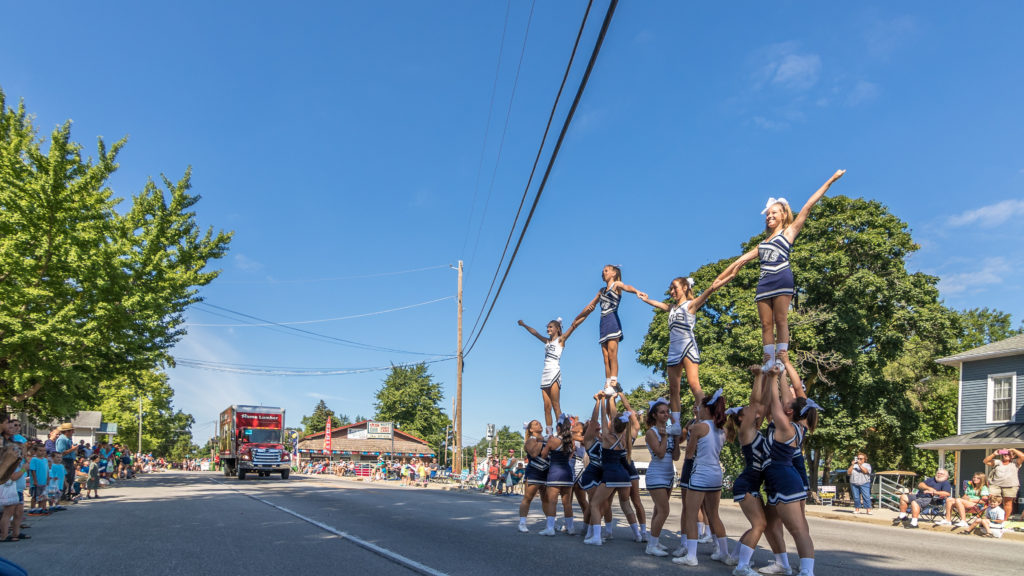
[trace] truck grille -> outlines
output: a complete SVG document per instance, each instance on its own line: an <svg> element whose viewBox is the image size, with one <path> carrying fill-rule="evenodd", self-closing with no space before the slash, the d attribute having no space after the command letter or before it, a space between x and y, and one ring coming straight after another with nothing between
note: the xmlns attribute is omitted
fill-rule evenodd
<svg viewBox="0 0 1024 576"><path fill-rule="evenodd" d="M252 460L254 464L261 465L276 465L280 463L280 451L272 449L256 449L252 451Z"/></svg>

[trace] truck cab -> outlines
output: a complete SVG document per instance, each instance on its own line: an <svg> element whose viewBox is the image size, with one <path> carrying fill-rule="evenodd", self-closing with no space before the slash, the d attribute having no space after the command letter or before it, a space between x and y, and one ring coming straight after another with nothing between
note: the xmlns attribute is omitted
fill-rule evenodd
<svg viewBox="0 0 1024 576"><path fill-rule="evenodd" d="M235 476L240 480L245 479L247 474L254 473L261 477L280 472L282 479L288 479L291 467L291 458L283 443L284 410L272 407L234 405L221 413L219 450L223 471L226 476Z"/></svg>

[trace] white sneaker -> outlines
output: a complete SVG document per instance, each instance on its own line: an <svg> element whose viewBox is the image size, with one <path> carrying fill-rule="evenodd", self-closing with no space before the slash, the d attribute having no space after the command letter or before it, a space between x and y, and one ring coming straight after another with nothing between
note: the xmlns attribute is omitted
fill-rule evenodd
<svg viewBox="0 0 1024 576"><path fill-rule="evenodd" d="M709 533L704 536L700 538L697 540L699 544L704 544L711 543L715 542L713 536Z"/></svg>
<svg viewBox="0 0 1024 576"><path fill-rule="evenodd" d="M932 523L937 526L950 525L951 523L950 521L940 518L941 519L937 519Z"/></svg>
<svg viewBox="0 0 1024 576"><path fill-rule="evenodd" d="M649 542L645 549L645 553L649 555L662 557L668 555L668 553L660 548L657 544L653 542Z"/></svg>
<svg viewBox="0 0 1024 576"><path fill-rule="evenodd" d="M610 386L609 386L605 388L603 392L606 397L615 397L617 393L616 392L614 388Z"/></svg>
<svg viewBox="0 0 1024 576"><path fill-rule="evenodd" d="M673 551L672 551L671 555L678 558L679 557L685 556L689 553L685 546L680 546Z"/></svg>
<svg viewBox="0 0 1024 576"><path fill-rule="evenodd" d="M649 533L646 532L642 532L640 542L644 542L645 543L649 541Z"/></svg>
<svg viewBox="0 0 1024 576"><path fill-rule="evenodd" d="M518 531L522 533L529 533L529 531L528 527L524 524L519 524L518 527Z"/></svg>
<svg viewBox="0 0 1024 576"><path fill-rule="evenodd" d="M572 527L574 528L565 531L567 535L574 536L580 534L579 529L574 526Z"/></svg>
<svg viewBox="0 0 1024 576"><path fill-rule="evenodd" d="M792 569L783 566L777 562L773 561L773 562L759 569L758 572L762 574L780 574L786 576L792 576Z"/></svg>
<svg viewBox="0 0 1024 576"><path fill-rule="evenodd" d="M660 541L655 541L656 546L660 549L666 552L668 552L668 550L665 546L660 543Z"/></svg>
<svg viewBox="0 0 1024 576"><path fill-rule="evenodd" d="M684 556L673 558L672 563L688 566L698 566L698 561L695 557L691 557L685 554Z"/></svg>
<svg viewBox="0 0 1024 576"><path fill-rule="evenodd" d="M715 561L719 561L727 565L736 566L738 563L738 558L728 555L729 554L724 555L717 551L711 554L711 559Z"/></svg>
<svg viewBox="0 0 1024 576"><path fill-rule="evenodd" d="M755 571L749 566L739 567L735 568L732 572L733 576L757 576L758 573Z"/></svg>
<svg viewBox="0 0 1024 576"><path fill-rule="evenodd" d="M968 525L965 521L961 520L957 520L953 525L956 527L961 528L967 527Z"/></svg>
<svg viewBox="0 0 1024 576"><path fill-rule="evenodd" d="M584 540L583 542L585 545L589 545L602 546L602 540L599 535L596 537L592 537Z"/></svg>
<svg viewBox="0 0 1024 576"><path fill-rule="evenodd" d="M601 536L602 540L610 540L614 539L613 532L611 531L606 532L602 531Z"/></svg>
<svg viewBox="0 0 1024 576"><path fill-rule="evenodd" d="M538 533L539 535L546 536L555 536L556 534L555 530L552 528L546 528Z"/></svg>

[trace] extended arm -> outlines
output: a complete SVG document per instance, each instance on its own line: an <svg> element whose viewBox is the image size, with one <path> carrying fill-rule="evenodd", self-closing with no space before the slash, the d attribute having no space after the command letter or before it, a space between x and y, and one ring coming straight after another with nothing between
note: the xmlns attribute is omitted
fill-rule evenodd
<svg viewBox="0 0 1024 576"><path fill-rule="evenodd" d="M1024 465L1024 453L1017 449L1011 448L1010 450L1011 454L1015 457L1018 468Z"/></svg>
<svg viewBox="0 0 1024 576"><path fill-rule="evenodd" d="M757 258L758 254L757 247L742 255L735 261L731 264L713 281L712 286L709 290L716 290L728 283L738 274L739 269L749 262Z"/></svg>
<svg viewBox="0 0 1024 576"><path fill-rule="evenodd" d="M790 382L793 394L797 397L807 398L806 392L802 383L802 381L793 364L790 363L785 365L786 370L786 374Z"/></svg>
<svg viewBox="0 0 1024 576"><path fill-rule="evenodd" d="M618 281L613 284L612 290L613 289L617 288L623 291L632 293L639 294L638 290L634 287L630 285L625 284L620 281Z"/></svg>
<svg viewBox="0 0 1024 576"><path fill-rule="evenodd" d="M594 396L595 400L595 403L590 420L584 434L584 445L591 443L600 428L600 408L602 400L600 393Z"/></svg>
<svg viewBox="0 0 1024 576"><path fill-rule="evenodd" d="M695 314L705 303L707 300L717 289L713 283L712 287L705 290L690 302L688 309L691 314Z"/></svg>
<svg viewBox="0 0 1024 576"><path fill-rule="evenodd" d="M600 298L600 291L585 307L577 316L574 320L573 323L574 326L580 323L588 317L590 313L594 311Z"/></svg>
<svg viewBox="0 0 1024 576"><path fill-rule="evenodd" d="M625 410L630 413L630 418L631 438L635 438L641 428L635 411L630 406L628 399L624 393L618 393L623 403Z"/></svg>
<svg viewBox="0 0 1024 576"><path fill-rule="evenodd" d="M788 227L784 233L788 241L792 243L801 230L813 206L822 198L833 183L843 176L846 170L838 170L835 174L828 179L811 197L800 211L795 217L793 223Z"/></svg>
<svg viewBox="0 0 1024 576"><path fill-rule="evenodd" d="M533 328L527 325L521 320L519 320L518 324L526 329L527 331L538 339L545 343L547 343L548 340L545 338Z"/></svg>
<svg viewBox="0 0 1024 576"><path fill-rule="evenodd" d="M577 317L570 325L568 329L564 332L560 338L563 345L568 339L574 331L584 320Z"/></svg>
<svg viewBox="0 0 1024 576"><path fill-rule="evenodd" d="M654 307L664 311L668 311L671 307L669 305L663 302L649 298L648 294L639 290L636 294L639 299L648 304Z"/></svg>

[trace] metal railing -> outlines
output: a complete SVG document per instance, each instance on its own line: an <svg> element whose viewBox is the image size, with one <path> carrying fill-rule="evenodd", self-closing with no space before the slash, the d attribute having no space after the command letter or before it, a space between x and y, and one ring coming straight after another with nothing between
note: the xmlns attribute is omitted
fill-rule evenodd
<svg viewBox="0 0 1024 576"><path fill-rule="evenodd" d="M896 481L883 476L875 476L871 491L872 499L877 502L879 507L895 511L898 511L900 502L900 495L906 491L905 487Z"/></svg>

